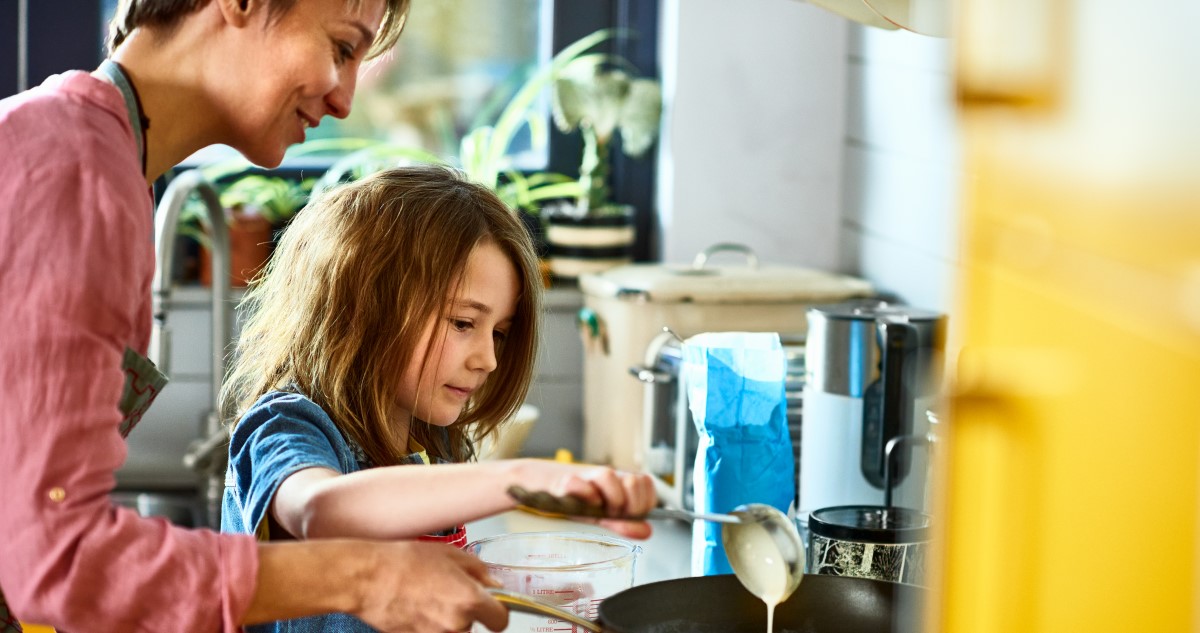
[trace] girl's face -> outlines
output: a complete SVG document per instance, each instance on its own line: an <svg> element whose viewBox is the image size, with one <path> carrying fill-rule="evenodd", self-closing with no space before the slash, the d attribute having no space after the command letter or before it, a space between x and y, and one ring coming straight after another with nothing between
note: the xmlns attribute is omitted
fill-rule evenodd
<svg viewBox="0 0 1200 633"><path fill-rule="evenodd" d="M292 8L269 24L265 5L260 3L255 25L242 30L244 58L238 62L257 71L231 74L227 95L230 101L226 115L231 127L229 143L256 164L272 167L280 163L288 146L304 141L306 130L317 125L326 114L343 119L349 114L360 64L375 38L385 11L385 0L363 0L355 10L347 0L299 0Z"/></svg>
<svg viewBox="0 0 1200 633"><path fill-rule="evenodd" d="M468 400L497 366L496 349L514 320L520 286L515 266L495 244L486 242L474 249L468 259L458 293L452 300L447 320L442 323L429 323L402 377L396 404L400 415L409 418L414 416L438 426L447 426L457 420ZM423 362L432 345L432 352L427 363Z"/></svg>

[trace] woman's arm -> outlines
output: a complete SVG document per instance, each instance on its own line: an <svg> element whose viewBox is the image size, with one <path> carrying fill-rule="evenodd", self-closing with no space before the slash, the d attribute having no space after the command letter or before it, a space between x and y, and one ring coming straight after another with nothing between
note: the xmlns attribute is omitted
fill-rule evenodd
<svg viewBox="0 0 1200 633"><path fill-rule="evenodd" d="M270 508L277 523L296 538L345 537L389 539L410 538L515 508L515 502L506 494L509 487L517 484L529 489L579 496L593 504L605 506L610 516L641 515L656 505L657 498L649 475L625 473L603 466L576 465L536 459L517 459L467 464L391 466L344 474L325 468L309 468L295 472L281 483ZM650 527L645 521L601 520L600 525L633 539L649 537Z"/></svg>
<svg viewBox="0 0 1200 633"><path fill-rule="evenodd" d="M83 73L66 73L23 97L0 105L0 280L0 428L0 501L0 584L14 616L69 631L233 631L251 599L257 560L254 540L245 536L220 536L208 530L185 530L113 505L109 496L128 450L118 431L122 418L117 406L126 380L121 360L126 347L144 350L149 334L149 284L154 270L152 202L147 194L119 95L110 87Z"/></svg>
<svg viewBox="0 0 1200 633"><path fill-rule="evenodd" d="M334 612L351 613L384 632L464 631L477 620L492 630L502 630L507 624L507 610L485 592L484 584L494 585L481 561L456 549L438 544L408 542L392 543L340 540L324 540L298 543L264 543L259 545L259 566L256 592L241 624L250 624Z"/></svg>

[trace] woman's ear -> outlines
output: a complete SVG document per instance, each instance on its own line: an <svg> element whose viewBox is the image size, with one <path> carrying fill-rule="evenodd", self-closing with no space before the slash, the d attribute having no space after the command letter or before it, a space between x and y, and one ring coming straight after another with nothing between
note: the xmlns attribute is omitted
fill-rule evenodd
<svg viewBox="0 0 1200 633"><path fill-rule="evenodd" d="M218 5L222 15L226 21L233 26L242 27L249 23L251 14L259 8L260 0L214 0Z"/></svg>

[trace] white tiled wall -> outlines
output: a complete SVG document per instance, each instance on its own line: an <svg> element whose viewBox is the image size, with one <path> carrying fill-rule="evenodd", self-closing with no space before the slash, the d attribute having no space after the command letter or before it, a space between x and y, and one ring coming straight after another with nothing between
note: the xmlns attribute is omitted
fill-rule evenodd
<svg viewBox="0 0 1200 633"><path fill-rule="evenodd" d="M870 278L881 290L897 295L911 305L948 312L953 308L952 286L959 259L957 235L959 164L951 74L951 41L903 32L851 25L847 61L847 113L844 148L843 197L839 230L839 268Z"/></svg>
<svg viewBox="0 0 1200 633"><path fill-rule="evenodd" d="M957 185L960 179L951 75L951 41L916 34L863 27L801 0L743 0L733 12L725 0L664 0L661 41L666 101L660 161L659 210L664 262L688 262L697 250L718 241L740 241L753 247L766 262L823 268L861 275L912 305L949 312L957 251Z"/></svg>
<svg viewBox="0 0 1200 633"><path fill-rule="evenodd" d="M664 0L660 43L664 78L664 127L660 141L658 209L661 224L662 260L671 263L690 262L695 254L713 243L731 241L750 245L764 262L831 268L837 263L836 241L841 175L841 149L844 124L846 29L843 19L803 2L791 0Z"/></svg>

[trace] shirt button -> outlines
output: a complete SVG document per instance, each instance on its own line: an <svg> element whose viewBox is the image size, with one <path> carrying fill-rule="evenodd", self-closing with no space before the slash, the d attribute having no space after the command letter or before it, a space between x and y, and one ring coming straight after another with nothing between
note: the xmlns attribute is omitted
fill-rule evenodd
<svg viewBox="0 0 1200 633"><path fill-rule="evenodd" d="M54 487L49 491L48 495L50 500L54 502L61 502L65 499L66 495L65 490L61 487Z"/></svg>

